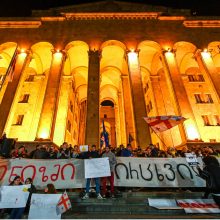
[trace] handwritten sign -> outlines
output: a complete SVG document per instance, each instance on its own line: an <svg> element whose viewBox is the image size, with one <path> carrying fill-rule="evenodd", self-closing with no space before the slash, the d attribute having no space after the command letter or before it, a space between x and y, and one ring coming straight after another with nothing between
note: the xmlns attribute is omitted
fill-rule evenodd
<svg viewBox="0 0 220 220"><path fill-rule="evenodd" d="M32 194L31 203L28 219L61 219L61 214L58 214L57 211L57 206L58 202L62 195L63 194Z"/></svg>
<svg viewBox="0 0 220 220"><path fill-rule="evenodd" d="M117 163L114 170L115 176L115 186L124 187L124 186L133 187L205 187L205 181L197 175L197 170L188 164L185 158L153 158L117 157ZM9 160L4 160L0 165L0 184L6 186L13 180L16 175L20 175L23 181L28 177L31 177L37 189L45 188L48 183L53 183L57 189L80 188L85 187L86 180L85 179L85 175L84 160L80 159L45 160L25 159L11 159ZM92 176L96 176L108 175L105 170L109 166L108 161L92 163L93 168L88 171L90 172L101 172L103 175L92 174ZM198 160L199 164L202 165L202 161L199 157Z"/></svg>
<svg viewBox="0 0 220 220"><path fill-rule="evenodd" d="M21 208L26 206L27 200L29 195L28 188L30 188L30 185L20 185L18 186L3 186L0 188L1 196L0 204L0 208Z"/></svg>
<svg viewBox="0 0 220 220"><path fill-rule="evenodd" d="M80 145L79 150L80 148L80 152L87 152L88 150L88 145Z"/></svg>
<svg viewBox="0 0 220 220"><path fill-rule="evenodd" d="M191 166L197 166L198 164L198 162L196 154L192 153L185 153L186 159L186 160L189 164Z"/></svg>
<svg viewBox="0 0 220 220"><path fill-rule="evenodd" d="M104 157L106 158L102 158L88 159L84 160L85 164L85 178L91 178L100 177L111 176L110 170L109 159L108 157Z"/></svg>

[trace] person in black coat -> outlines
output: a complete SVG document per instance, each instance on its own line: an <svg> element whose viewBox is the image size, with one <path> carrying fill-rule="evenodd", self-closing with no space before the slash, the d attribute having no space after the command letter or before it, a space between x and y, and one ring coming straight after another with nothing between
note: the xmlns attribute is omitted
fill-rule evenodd
<svg viewBox="0 0 220 220"><path fill-rule="evenodd" d="M31 199L32 194L37 192L36 188L33 184L33 182L32 178L28 178L25 180L25 184L28 184L26 185L30 184L31 186L29 189L28 187L29 195L25 209L25 213L29 213L29 212L30 207Z"/></svg>
<svg viewBox="0 0 220 220"><path fill-rule="evenodd" d="M206 189L205 191L204 198L208 198L209 194L212 193L220 193L220 166L218 161L216 157L212 156L208 156L202 159L205 165L203 169L203 170L199 167L197 167L199 172L199 176L202 178L206 180Z"/></svg>
<svg viewBox="0 0 220 220"><path fill-rule="evenodd" d="M47 147L43 145L39 148L41 149L36 150L33 156L33 159L49 159L49 153L46 148Z"/></svg>

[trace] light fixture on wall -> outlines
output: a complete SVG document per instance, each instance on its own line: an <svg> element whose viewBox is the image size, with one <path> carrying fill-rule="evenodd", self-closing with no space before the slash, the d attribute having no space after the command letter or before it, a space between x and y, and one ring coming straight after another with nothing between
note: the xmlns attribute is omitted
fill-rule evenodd
<svg viewBox="0 0 220 220"><path fill-rule="evenodd" d="M177 50L169 47L167 49L163 49L162 52L165 53L175 53L176 51Z"/></svg>

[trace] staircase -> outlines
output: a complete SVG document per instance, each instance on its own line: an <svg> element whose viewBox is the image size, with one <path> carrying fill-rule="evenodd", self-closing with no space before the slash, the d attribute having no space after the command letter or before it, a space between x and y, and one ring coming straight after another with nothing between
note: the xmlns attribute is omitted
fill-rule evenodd
<svg viewBox="0 0 220 220"><path fill-rule="evenodd" d="M101 200L94 198L83 200L79 197L79 193L71 192L67 192L70 198L72 203L72 209L62 215L63 219L117 219L124 219L141 218L145 219L160 218L193 218L216 219L220 219L220 214L187 214L182 210L159 210L155 208L149 206L148 202L148 198L161 198L180 199L201 198L203 194L202 192L197 192L183 191L179 192L169 191L152 191L146 192L125 192L117 194L115 198L108 198Z"/></svg>

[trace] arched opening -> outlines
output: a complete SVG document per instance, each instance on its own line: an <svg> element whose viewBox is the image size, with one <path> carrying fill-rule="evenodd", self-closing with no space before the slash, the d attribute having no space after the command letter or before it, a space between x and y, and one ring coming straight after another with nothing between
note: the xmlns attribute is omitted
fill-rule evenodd
<svg viewBox="0 0 220 220"><path fill-rule="evenodd" d="M103 136L104 128L105 130L109 141L109 144L113 146L114 148L116 145L116 137L115 120L115 105L113 101L108 99L107 100L103 100L100 105L100 136L101 140L100 142L102 147L103 143L102 136ZM104 123L105 128L103 126Z"/></svg>

